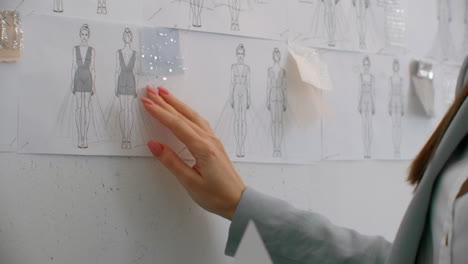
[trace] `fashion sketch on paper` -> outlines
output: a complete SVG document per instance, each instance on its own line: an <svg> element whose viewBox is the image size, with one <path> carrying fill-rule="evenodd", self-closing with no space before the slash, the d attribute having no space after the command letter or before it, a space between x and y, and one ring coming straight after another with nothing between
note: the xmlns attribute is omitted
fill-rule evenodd
<svg viewBox="0 0 468 264"><path fill-rule="evenodd" d="M437 0L437 14L438 26L437 31L432 48L430 51L429 56L430 57L440 61L456 60L456 56L455 47L453 43L453 37L451 31L451 24L453 16L452 5L452 0Z"/></svg>
<svg viewBox="0 0 468 264"><path fill-rule="evenodd" d="M97 14L107 14L107 0L98 0L97 10Z"/></svg>
<svg viewBox="0 0 468 264"><path fill-rule="evenodd" d="M275 48L273 52L273 59L274 65L268 69L267 100L267 108L271 115L271 133L273 144L273 157L282 157L282 150L281 148L283 140L283 115L287 108L286 74L286 71L280 66L281 56L279 49Z"/></svg>
<svg viewBox="0 0 468 264"><path fill-rule="evenodd" d="M204 6L204 0L190 0L190 8L191 12L192 26L197 27L201 27L202 25L202 21L201 16Z"/></svg>
<svg viewBox="0 0 468 264"><path fill-rule="evenodd" d="M62 13L64 11L63 6L63 0L54 0L53 9L54 12L58 13Z"/></svg>
<svg viewBox="0 0 468 264"><path fill-rule="evenodd" d="M116 54L116 63L115 80L116 86L115 91L115 95L119 100L119 120L122 137L121 145L122 149L132 149L131 136L134 125L134 108L135 100L137 97L136 78L135 78L138 55L137 51L133 50L131 46L133 40L133 36L132 32L129 28L125 28L124 30L122 39L124 44L124 47L118 50Z"/></svg>
<svg viewBox="0 0 468 264"><path fill-rule="evenodd" d="M395 59L393 63L393 73L390 79L390 85L389 108L389 114L392 119L392 130L394 150L394 158L401 158L401 151L400 151L402 139L402 119L405 114L404 108L403 79L400 74L400 64L399 60Z"/></svg>
<svg viewBox="0 0 468 264"><path fill-rule="evenodd" d="M357 23L357 30L359 41L359 45L360 49L366 49L367 47L366 39L367 33L367 29L368 25L367 24L368 19L367 19L369 7L370 7L370 0L352 0L353 7L355 8Z"/></svg>
<svg viewBox="0 0 468 264"><path fill-rule="evenodd" d="M315 2L313 14L311 14L312 21L310 30L309 31L309 37L304 38L305 41L312 40L316 45L319 40L321 44L331 47L337 46L337 42L343 41L345 37L345 27L347 22L342 8L342 2L339 0L319 0ZM308 3L307 1L302 3Z"/></svg>
<svg viewBox="0 0 468 264"><path fill-rule="evenodd" d="M237 62L231 66L231 81L230 88L231 92L230 97L230 103L231 107L234 111L234 132L237 145L236 146L236 156L241 158L245 156L245 142L247 134L247 112L250 108L251 103L250 92L250 68L244 61L246 55L246 51L243 44L240 44L236 49Z"/></svg>
<svg viewBox="0 0 468 264"><path fill-rule="evenodd" d="M370 71L371 63L370 58L367 56L363 58L362 64L363 70L359 77L360 82L360 86L359 101L358 110L361 116L362 120L362 137L364 149L364 158L369 159L371 158L372 143L373 137L373 126L372 121L375 114L375 79L374 75Z"/></svg>
<svg viewBox="0 0 468 264"><path fill-rule="evenodd" d="M95 61L96 53L93 47L90 46L88 42L91 36L91 29L86 23L79 28L80 44L72 48L71 90L66 93L58 114L57 125L57 137L69 139L80 149L87 149L91 141L94 143L99 141L105 134L104 114L100 103L96 94L96 76Z"/></svg>

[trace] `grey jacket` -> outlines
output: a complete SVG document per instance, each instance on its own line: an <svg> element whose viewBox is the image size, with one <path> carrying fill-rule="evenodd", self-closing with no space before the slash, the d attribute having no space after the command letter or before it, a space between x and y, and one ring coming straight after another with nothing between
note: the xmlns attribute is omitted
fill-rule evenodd
<svg viewBox="0 0 468 264"><path fill-rule="evenodd" d="M363 236L352 230L335 226L325 218L320 215L295 209L285 202L259 193L252 189L247 188L242 197L232 221L225 253L230 256L235 255L238 246L249 221L254 221L275 264L283 264L316 263L325 264L329 263L366 264L370 263L381 264L408 264L416 262L419 248L427 222L427 216L429 211L433 187L440 173L452 154L468 133L468 101L466 99L443 138L441 143L427 169L402 222L393 245L380 237ZM457 86L458 94L468 80L468 57L464 62ZM468 249L468 244L462 246Z"/></svg>

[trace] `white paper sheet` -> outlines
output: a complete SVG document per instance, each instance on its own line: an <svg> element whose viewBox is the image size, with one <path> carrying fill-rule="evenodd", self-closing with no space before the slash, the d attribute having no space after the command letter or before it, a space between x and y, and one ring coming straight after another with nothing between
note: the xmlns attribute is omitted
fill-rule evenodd
<svg viewBox="0 0 468 264"><path fill-rule="evenodd" d="M2 94L0 98L0 152L6 152L15 151L16 147L18 111L18 92L20 88L18 84L20 67L21 63L0 63L0 90Z"/></svg>
<svg viewBox="0 0 468 264"><path fill-rule="evenodd" d="M20 131L21 152L96 155L149 155L144 144L150 138L166 141L171 138L168 133L152 135L152 130L144 130L148 124L137 100L134 101L135 113L132 137L133 149L121 149L121 130L119 126L119 102L115 94L116 51L123 47L122 32L127 25L101 23L94 21L41 16L32 16L24 28L30 32L25 40L26 44L36 43L35 48L24 51L26 68L22 71L30 77L23 79L24 92L21 98ZM275 57L279 61L272 76L272 83L278 82L281 68L287 73L287 52L285 43L193 32L181 32L180 38L182 54L185 65L190 65L183 76L171 76L164 82L165 76L158 80L150 77L137 76L139 89L149 84L164 84L209 120L234 160L256 162L276 162L309 163L321 159L319 119L307 125L297 121L301 99L294 87L289 87L288 73L285 77L285 91L276 90L276 96L268 100L268 69L274 66L274 49L278 49ZM80 38L76 33L85 22L92 32L87 44L95 49L96 77L96 92L89 102L91 111L87 150L78 148L76 116L76 95L71 94L71 82L72 52L75 46L80 44ZM234 98L234 110L231 105L231 77L237 80L236 96L244 91L241 84L250 81L250 104L248 110L239 97ZM238 66L238 71L232 71L232 66L238 62L236 55L240 44L245 48L245 64L250 67L250 80L243 74L244 66ZM236 157L239 132L234 126L246 124L243 157ZM46 31L62 33L52 36L50 42L38 41ZM277 130L276 153L274 145L272 129ZM238 111L246 111L245 118L236 118ZM111 124L102 129L101 119ZM137 46L138 39L135 35L132 45ZM40 89L31 88L38 83L42 84ZM277 118L278 123L272 124L272 118ZM47 59L46 67L41 67ZM198 66L202 60L203 67Z"/></svg>
<svg viewBox="0 0 468 264"><path fill-rule="evenodd" d="M222 0L162 0L158 1L148 0L142 0L143 12L143 22L148 25L153 25L179 28L192 30L225 34L246 36L275 39L281 39L286 36L285 34L288 28L287 21L287 1L281 0L242 0L238 1Z"/></svg>
<svg viewBox="0 0 468 264"><path fill-rule="evenodd" d="M58 18L54 16L45 16L31 15L25 23L25 44L28 48L24 50L22 75L27 77L21 79L22 93L20 98L19 151L25 153L50 153L65 154L143 156L150 155L145 144L148 139L158 137L177 149L182 148L167 131L152 121L143 109L137 97L146 84L136 75L136 95L127 95L120 93L117 98L117 85L120 71L117 67L118 63L122 67L118 50L124 48L124 31L127 27L134 34L130 47L138 52L137 28L128 25L105 23L88 20ZM90 30L89 39L84 43L93 49L94 57L88 58L88 48L80 49L81 61L85 62L89 60L95 65L95 93L91 96L91 92L78 92L72 93L72 89L76 89L72 79L82 80L77 70L72 70L73 60L79 61L76 48L81 45L80 28L87 24ZM129 66L130 56L122 62ZM49 41L41 41L46 34ZM135 52L135 59L140 56Z"/></svg>
<svg viewBox="0 0 468 264"><path fill-rule="evenodd" d="M374 55L330 52L326 55L330 70L341 74L331 75L334 89L326 95L331 112L323 117L323 130L324 160L358 160L367 158L376 159L411 159L415 157L426 141L439 121L447 105L440 100L442 94L436 95L436 114L435 118L429 118L418 112L414 107L417 103L416 95L410 89L408 77L409 67L409 59ZM370 63L369 72L365 71L366 57L367 55ZM393 69L397 60L399 65L399 72ZM436 93L441 93L439 84L436 84ZM398 87L402 87L400 93Z"/></svg>

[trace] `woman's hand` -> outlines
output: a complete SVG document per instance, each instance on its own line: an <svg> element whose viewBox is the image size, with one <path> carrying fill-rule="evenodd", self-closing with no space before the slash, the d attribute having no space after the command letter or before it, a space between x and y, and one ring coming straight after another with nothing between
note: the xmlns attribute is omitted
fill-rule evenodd
<svg viewBox="0 0 468 264"><path fill-rule="evenodd" d="M195 202L205 209L228 219L232 219L245 187L241 178L234 168L221 142L215 135L208 122L193 110L161 87L156 90L147 86L147 98L141 99L145 109L165 126L169 128L180 141L184 143L196 160L195 166L190 167L171 149L162 143L154 141L148 142L148 146L151 151L177 178Z"/></svg>

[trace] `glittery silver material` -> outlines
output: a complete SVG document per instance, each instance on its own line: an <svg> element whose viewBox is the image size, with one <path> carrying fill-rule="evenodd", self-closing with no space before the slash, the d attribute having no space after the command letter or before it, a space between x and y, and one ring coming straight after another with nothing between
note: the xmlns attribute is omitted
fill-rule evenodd
<svg viewBox="0 0 468 264"><path fill-rule="evenodd" d="M14 11L14 18L15 36L16 34L14 41L13 48L20 49L21 49L24 47L23 40L23 34L21 18L20 14L18 11Z"/></svg>
<svg viewBox="0 0 468 264"><path fill-rule="evenodd" d="M145 28L141 30L140 39L141 46L140 47L140 52L141 72L146 75L166 76L180 74L184 73L186 68L183 65L183 58L180 54L179 39L179 35L178 30L166 28Z"/></svg>

